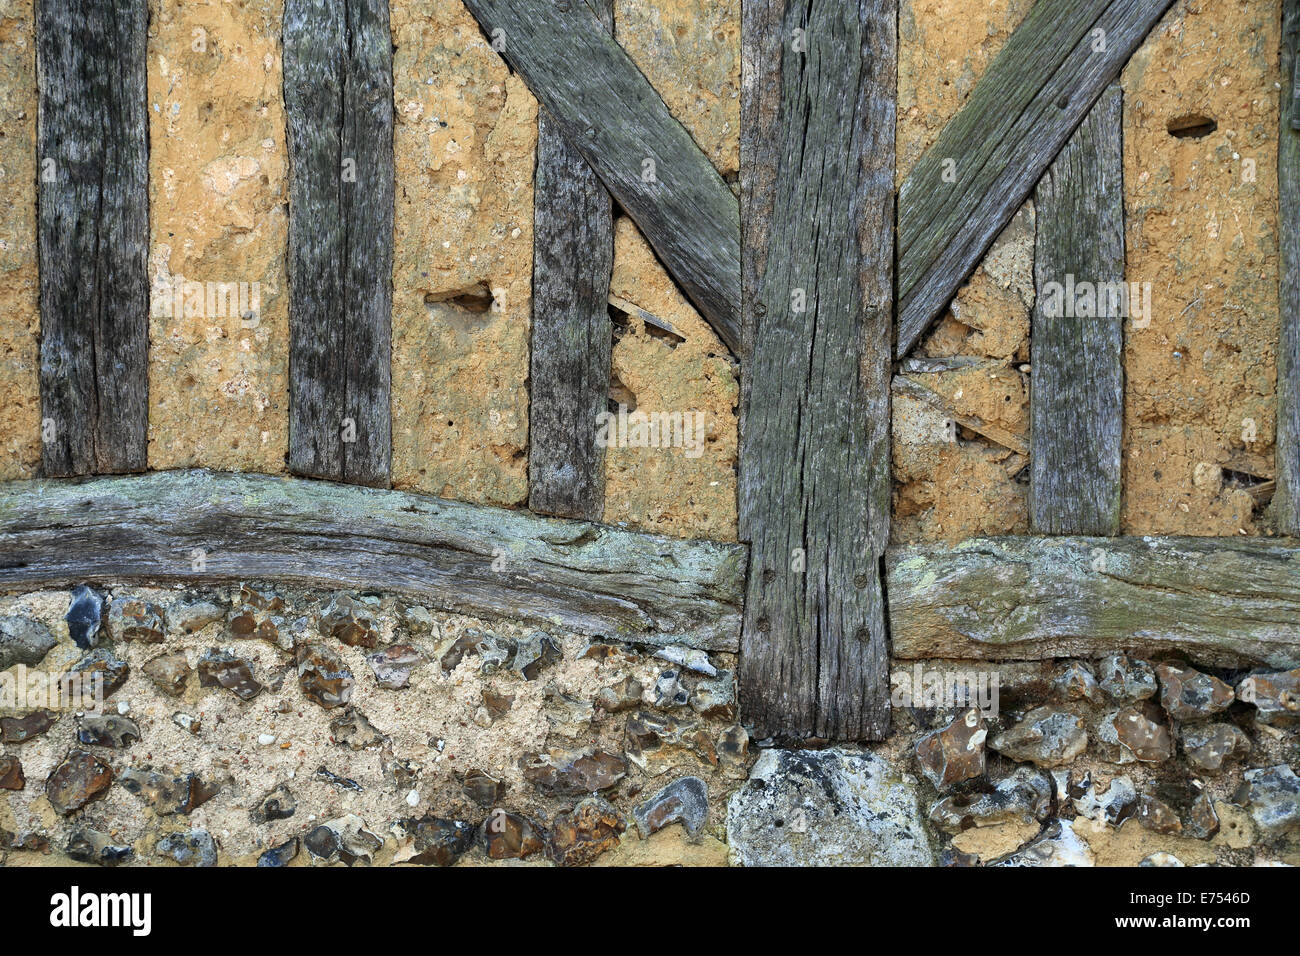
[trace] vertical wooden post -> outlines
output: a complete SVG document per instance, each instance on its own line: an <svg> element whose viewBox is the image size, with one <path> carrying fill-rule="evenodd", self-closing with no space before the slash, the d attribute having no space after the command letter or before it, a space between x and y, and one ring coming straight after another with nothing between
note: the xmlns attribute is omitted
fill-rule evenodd
<svg viewBox="0 0 1300 956"><path fill-rule="evenodd" d="M290 281L290 470L300 474L375 486L388 486L391 472L391 284L394 195L392 48L387 0L287 0L284 18L284 85L289 134L290 174L289 277Z"/></svg>
<svg viewBox="0 0 1300 956"><path fill-rule="evenodd" d="M743 371L739 490L741 538L752 543L739 670L740 705L760 736L868 739L883 737L889 729L888 659L880 571L888 536L891 494L889 405L894 237L894 160L897 0L754 0L744 6L742 124L742 312L748 364Z"/></svg>
<svg viewBox="0 0 1300 956"><path fill-rule="evenodd" d="M1300 535L1300 74L1300 0L1284 0L1282 28L1280 123L1278 156L1279 208L1280 337L1277 374L1278 406L1276 453L1277 484L1274 509L1279 532L1293 536Z"/></svg>
<svg viewBox="0 0 1300 956"><path fill-rule="evenodd" d="M51 477L136 471L146 468L148 412L148 163L146 71L147 0L39 0L36 28L39 83L38 158L39 165L38 224L41 331L41 404L44 472Z"/></svg>
<svg viewBox="0 0 1300 956"><path fill-rule="evenodd" d="M1032 319L1031 440L1031 529L1038 533L1116 536L1120 526L1123 411L1123 309L1126 299L1122 158L1122 89L1113 84L1100 97L1039 182L1035 195L1037 230L1035 254L1036 303ZM1090 284L1095 294L1091 304L1076 297Z"/></svg>
<svg viewBox="0 0 1300 956"><path fill-rule="evenodd" d="M607 408L613 335L607 307L613 259L613 220L611 197L580 153L564 139L560 125L544 109L539 112L535 199L534 252L530 371L529 506L534 512L601 521L604 503L604 450L596 445L596 416ZM613 0L588 0L603 24L613 31Z"/></svg>

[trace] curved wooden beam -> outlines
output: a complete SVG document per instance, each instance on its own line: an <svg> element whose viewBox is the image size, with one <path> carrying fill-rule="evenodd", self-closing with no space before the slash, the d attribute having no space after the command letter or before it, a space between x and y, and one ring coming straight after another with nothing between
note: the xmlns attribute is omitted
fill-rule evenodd
<svg viewBox="0 0 1300 956"><path fill-rule="evenodd" d="M708 650L737 650L747 554L744 545L672 539L586 522L544 518L528 513L384 490L300 479L196 470L75 481L39 480L0 485L0 589L23 590L91 582L203 582L272 579L325 588L371 589L404 594L441 609L478 616L519 618L546 626L654 645L681 644Z"/></svg>

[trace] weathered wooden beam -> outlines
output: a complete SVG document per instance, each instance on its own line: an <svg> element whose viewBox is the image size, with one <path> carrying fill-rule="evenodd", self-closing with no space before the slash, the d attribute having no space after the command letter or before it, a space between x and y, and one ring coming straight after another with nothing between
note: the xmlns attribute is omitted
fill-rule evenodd
<svg viewBox="0 0 1300 956"><path fill-rule="evenodd" d="M405 594L443 609L479 616L520 618L543 625L649 644L677 643L705 649L733 651L737 648L746 551L743 545L679 540L406 493L299 479L179 470L77 483L46 480L8 483L0 493L0 590L21 590L95 582L203 582L269 579L327 588L378 589Z"/></svg>
<svg viewBox="0 0 1300 956"><path fill-rule="evenodd" d="M1031 322L1032 375L1030 397L1031 431L1030 531L1049 534L1116 535L1120 529L1123 410L1123 322L1127 312L1122 154L1122 89L1114 84L1098 100L1042 178L1034 192L1037 228L1034 266L1037 295Z"/></svg>
<svg viewBox="0 0 1300 956"><path fill-rule="evenodd" d="M1049 537L975 538L950 548L936 545L890 548L887 561L890 627L895 657L1005 660L1104 655L1121 649L1147 654L1168 652L1216 666L1300 666L1300 549L1292 542L1264 538L1144 537Z"/></svg>
<svg viewBox="0 0 1300 956"><path fill-rule="evenodd" d="M44 473L59 476L144 470L147 462L148 392L148 161L146 73L148 6L146 0L41 0L37 5L36 39L39 80L38 158L40 165L38 224L41 343L40 380Z"/></svg>
<svg viewBox="0 0 1300 956"><path fill-rule="evenodd" d="M554 120L544 109L539 113L535 195L534 250L530 370L529 506L534 512L600 521L604 504L604 449L597 445L596 417L607 407L611 369L612 335L608 299L613 260L613 215L610 195L580 153L566 141ZM607 30L613 31L613 0L590 0Z"/></svg>
<svg viewBox="0 0 1300 956"><path fill-rule="evenodd" d="M467 7L512 68L519 73L568 141L579 150L623 209L632 217L670 274L733 353L740 354L740 234L737 201L711 163L587 4L580 0L540 3L535 0L464 0Z"/></svg>
<svg viewBox="0 0 1300 956"><path fill-rule="evenodd" d="M1300 0L1284 0L1282 27L1280 122L1278 153L1279 219L1280 335L1277 372L1278 404L1276 451L1277 484L1273 509L1279 532L1300 537L1300 72Z"/></svg>
<svg viewBox="0 0 1300 956"><path fill-rule="evenodd" d="M740 707L758 736L876 739L889 732L888 665L879 563L888 539L890 507L889 391L893 247L893 200L897 0L757 0L744 6L742 42L747 78L742 95L742 199L745 258L743 283L747 365L743 379L739 482L740 537L752 543L739 674Z"/></svg>
<svg viewBox="0 0 1300 956"><path fill-rule="evenodd" d="M941 314L1001 230L1022 205L1054 157L1173 0L1038 0L972 91L971 96L902 183L898 201L898 357L905 355L937 316Z"/></svg>
<svg viewBox="0 0 1300 956"><path fill-rule="evenodd" d="M290 283L290 471L300 474L375 486L388 486L391 472L391 286L394 191L392 47L387 0L286 0L284 20L284 85L290 159L289 279Z"/></svg>

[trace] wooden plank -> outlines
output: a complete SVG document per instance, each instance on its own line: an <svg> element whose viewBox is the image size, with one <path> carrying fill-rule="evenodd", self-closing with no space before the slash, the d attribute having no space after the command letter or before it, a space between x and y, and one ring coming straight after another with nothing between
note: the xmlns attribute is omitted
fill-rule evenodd
<svg viewBox="0 0 1300 956"><path fill-rule="evenodd" d="M1280 341L1278 352L1278 416L1276 450L1276 489L1273 510L1280 533L1300 537L1300 72L1300 0L1283 0L1281 72L1283 87L1280 98L1280 124L1278 158L1279 204Z"/></svg>
<svg viewBox="0 0 1300 956"><path fill-rule="evenodd" d="M464 0L467 7L513 69L518 72L569 142L578 149L622 208L634 220L670 274L733 353L740 354L740 235L737 200L710 162L587 4L576 0L542 3L531 0Z"/></svg>
<svg viewBox="0 0 1300 956"><path fill-rule="evenodd" d="M589 523L543 518L525 512L455 502L415 494L306 480L199 470L74 482L45 480L8 483L0 500L0 590L18 591L91 582L190 582L284 580L321 588L377 589L409 596L446 610L480 616L520 618L537 624L654 645L683 644L709 650L737 650L746 550L743 545L671 539Z"/></svg>
<svg viewBox="0 0 1300 956"><path fill-rule="evenodd" d="M604 508L604 450L596 444L596 418L608 405L613 333L608 311L613 258L613 216L610 196L580 153L565 140L557 123L542 109L538 118L530 375L529 506L534 512L600 521ZM613 0L592 0L607 31L613 29Z"/></svg>
<svg viewBox="0 0 1300 956"><path fill-rule="evenodd" d="M757 0L744 7L743 57L751 68L742 96L742 185L746 367L743 383L739 484L740 537L752 543L738 678L741 707L756 736L877 739L889 732L888 658L879 572L890 516L889 382L891 329L897 0Z"/></svg>
<svg viewBox="0 0 1300 956"><path fill-rule="evenodd" d="M290 469L295 473L375 486L388 486L391 472L390 378L391 374L391 285L394 194L392 48L387 0L287 0L284 19L284 81L290 160L289 276L290 280Z"/></svg>
<svg viewBox="0 0 1300 956"><path fill-rule="evenodd" d="M898 195L898 357L905 355L937 316L941 314L996 237L1027 198L1051 161L1173 0L1038 0L977 84L967 102L907 176Z"/></svg>
<svg viewBox="0 0 1300 956"><path fill-rule="evenodd" d="M1123 326L1126 308L1122 125L1123 93L1113 84L1099 99L1035 188L1037 230L1035 248L1036 301L1031 323L1032 374L1030 396L1031 440L1030 529L1036 533L1116 536L1120 528L1123 409ZM1091 288L1093 301L1082 298Z"/></svg>
<svg viewBox="0 0 1300 956"><path fill-rule="evenodd" d="M1148 654L1170 651L1213 666L1300 666L1300 549L1290 542L1264 538L1146 537L1052 537L975 538L950 548L938 545L891 548L888 557L889 619L895 657L1000 660L1101 656L1120 649Z"/></svg>
<svg viewBox="0 0 1300 956"><path fill-rule="evenodd" d="M36 36L40 94L38 130L39 189L38 222L41 341L40 379L44 474L59 476L144 470L147 462L148 392L148 160L146 74L148 5L145 0L42 0L37 5Z"/></svg>

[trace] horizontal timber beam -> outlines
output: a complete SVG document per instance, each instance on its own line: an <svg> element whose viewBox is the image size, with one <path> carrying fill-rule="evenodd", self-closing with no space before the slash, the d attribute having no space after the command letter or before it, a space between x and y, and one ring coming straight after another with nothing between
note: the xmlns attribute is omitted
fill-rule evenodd
<svg viewBox="0 0 1300 956"><path fill-rule="evenodd" d="M1049 537L974 538L952 547L928 545L891 548L887 556L887 588L894 657L901 659L945 658L987 660L1038 659L1069 656L1099 656L1119 650L1180 653L1205 664L1229 667L1259 665L1292 667L1300 665L1300 542L1285 539L1177 537Z"/></svg>
<svg viewBox="0 0 1300 956"><path fill-rule="evenodd" d="M1173 0L1038 0L974 88L969 99L906 177L898 196L898 357L904 357L928 327L946 308L1001 230L1027 199L1035 185L1109 83L1114 79Z"/></svg>
<svg viewBox="0 0 1300 956"><path fill-rule="evenodd" d="M622 208L634 220L665 267L733 354L741 355L739 202L685 128L673 117L660 96L584 0L546 3L535 0L465 0L466 6L510 66L518 72L569 143L580 152Z"/></svg>
<svg viewBox="0 0 1300 956"><path fill-rule="evenodd" d="M26 590L91 582L204 582L258 579L287 580L310 586L384 590L407 595L442 609L476 616L521 618L536 624L652 645L681 644L708 650L737 650L747 554L744 545L671 539L592 524L399 492L299 479L196 470L81 481L36 480L0 486L0 590Z"/></svg>

